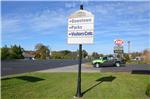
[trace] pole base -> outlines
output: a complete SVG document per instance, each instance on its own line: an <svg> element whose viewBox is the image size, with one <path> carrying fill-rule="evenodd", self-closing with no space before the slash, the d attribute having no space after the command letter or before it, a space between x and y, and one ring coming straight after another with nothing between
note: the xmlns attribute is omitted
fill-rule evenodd
<svg viewBox="0 0 150 99"><path fill-rule="evenodd" d="M82 99L84 98L75 96L72 98L77 99Z"/></svg>

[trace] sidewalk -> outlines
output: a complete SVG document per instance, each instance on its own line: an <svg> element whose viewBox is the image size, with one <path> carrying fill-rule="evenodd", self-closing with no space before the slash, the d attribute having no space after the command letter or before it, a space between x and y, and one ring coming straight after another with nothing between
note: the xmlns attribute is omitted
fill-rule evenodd
<svg viewBox="0 0 150 99"><path fill-rule="evenodd" d="M78 65L71 65L73 66L69 66L57 68L44 70L38 71L41 72L77 72L78 70ZM82 72L99 72L102 70L100 69L95 69L91 67L87 67L83 65L85 64L82 64L81 68Z"/></svg>

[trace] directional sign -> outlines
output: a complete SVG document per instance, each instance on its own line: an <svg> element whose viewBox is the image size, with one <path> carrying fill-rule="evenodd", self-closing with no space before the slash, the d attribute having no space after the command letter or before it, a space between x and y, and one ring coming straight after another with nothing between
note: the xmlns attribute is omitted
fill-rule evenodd
<svg viewBox="0 0 150 99"><path fill-rule="evenodd" d="M68 23L68 44L91 44L93 43L94 31L94 15L92 13L85 10L79 10L69 16Z"/></svg>
<svg viewBox="0 0 150 99"><path fill-rule="evenodd" d="M93 30L93 24L80 24L82 25L74 24L69 24L68 27L68 31L80 31L89 30L89 31Z"/></svg>

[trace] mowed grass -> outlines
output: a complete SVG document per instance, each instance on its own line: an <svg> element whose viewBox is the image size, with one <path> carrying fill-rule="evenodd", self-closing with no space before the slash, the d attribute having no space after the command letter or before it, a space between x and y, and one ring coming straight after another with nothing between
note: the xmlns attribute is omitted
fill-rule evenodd
<svg viewBox="0 0 150 99"><path fill-rule="evenodd" d="M1 84L1 89L2 99L72 99L76 92L77 77L77 73L41 73L35 72L33 73L29 73L7 77L3 78ZM149 82L150 84L150 76L148 75L135 74L125 73L82 73L82 91L83 95L82 99L150 99L145 94L146 87Z"/></svg>

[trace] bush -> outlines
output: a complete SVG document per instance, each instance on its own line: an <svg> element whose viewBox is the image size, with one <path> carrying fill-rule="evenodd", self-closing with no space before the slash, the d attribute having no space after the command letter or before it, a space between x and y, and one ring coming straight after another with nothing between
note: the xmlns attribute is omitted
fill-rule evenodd
<svg viewBox="0 0 150 99"><path fill-rule="evenodd" d="M146 92L145 92L147 96L149 96L150 98L150 84L148 84L146 90Z"/></svg>

